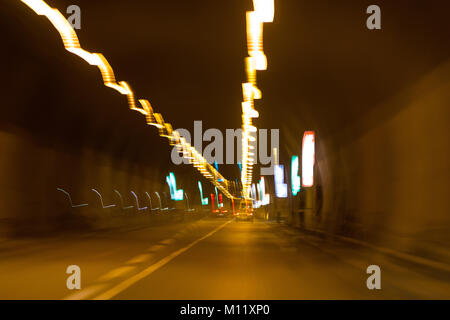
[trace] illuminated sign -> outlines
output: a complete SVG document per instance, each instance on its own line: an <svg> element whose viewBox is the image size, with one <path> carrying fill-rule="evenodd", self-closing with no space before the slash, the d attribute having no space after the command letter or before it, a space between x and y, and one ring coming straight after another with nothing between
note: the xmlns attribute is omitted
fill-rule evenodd
<svg viewBox="0 0 450 320"><path fill-rule="evenodd" d="M303 136L302 153L302 187L310 187L314 185L314 175L315 153L315 133L312 131L306 131Z"/></svg>
<svg viewBox="0 0 450 320"><path fill-rule="evenodd" d="M219 201L219 196L216 186L215 188L215 196L217 208L219 208L223 206L223 202L222 205Z"/></svg>
<svg viewBox="0 0 450 320"><path fill-rule="evenodd" d="M200 181L198 181L198 186L200 193L200 197L202 205L208 205L209 201L207 200L209 200L206 196L204 199L203 194L202 185Z"/></svg>
<svg viewBox="0 0 450 320"><path fill-rule="evenodd" d="M181 188L177 190L176 183L176 181L174 173L170 172L168 176L166 178L166 182L168 183L170 191L170 195L172 200L179 201L183 200L183 196L184 192Z"/></svg>
<svg viewBox="0 0 450 320"><path fill-rule="evenodd" d="M301 183L300 182L300 176L298 175L299 171L299 160L298 156L293 156L291 162L291 185L292 193L295 197L300 190Z"/></svg>
<svg viewBox="0 0 450 320"><path fill-rule="evenodd" d="M214 212L215 208L215 199L214 194L211 193L211 203L212 209Z"/></svg>
<svg viewBox="0 0 450 320"><path fill-rule="evenodd" d="M251 187L251 194L253 205L254 208L258 208L260 207L260 203L257 198L257 195L256 188L255 184L252 184Z"/></svg>
<svg viewBox="0 0 450 320"><path fill-rule="evenodd" d="M284 166L282 165L275 165L274 169L275 189L276 196L279 198L286 198L287 196L287 186L284 182Z"/></svg>
<svg viewBox="0 0 450 320"><path fill-rule="evenodd" d="M219 196L219 207L223 207L223 199L222 194L217 195Z"/></svg>
<svg viewBox="0 0 450 320"><path fill-rule="evenodd" d="M265 182L264 177L261 177L259 184L259 188L261 196L261 204L264 205L268 205L270 202L270 195L265 193Z"/></svg>

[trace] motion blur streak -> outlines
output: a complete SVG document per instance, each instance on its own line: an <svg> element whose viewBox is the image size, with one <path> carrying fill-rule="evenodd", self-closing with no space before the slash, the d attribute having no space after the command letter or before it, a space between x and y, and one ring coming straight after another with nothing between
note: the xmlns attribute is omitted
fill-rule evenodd
<svg viewBox="0 0 450 320"><path fill-rule="evenodd" d="M259 118L259 113L254 108L254 99L262 99L261 91L256 87L256 70L267 70L267 59L263 51L263 22L273 22L274 10L274 0L254 0L254 11L250 11L246 13L247 33L247 47L249 56L245 60L247 78L247 82L242 85L243 96L242 109L242 128L243 132L242 137L242 169L241 173L242 191L242 196L248 200L251 196L251 189L254 158L252 158L251 143L255 141L254 133L258 131L252 122L252 118Z"/></svg>
<svg viewBox="0 0 450 320"><path fill-rule="evenodd" d="M298 177L299 169L299 160L298 156L293 156L291 162L291 187L293 196L296 196L297 194L300 190L301 180L299 176Z"/></svg>
<svg viewBox="0 0 450 320"><path fill-rule="evenodd" d="M115 89L122 94L127 96L128 103L131 110L135 110L146 116L147 124L156 126L159 130L160 136L167 138L171 145L175 145L179 150L200 173L229 198L234 198L229 189L229 181L224 179L222 175L213 167L207 163L205 159L190 144L186 143L185 139L181 138L177 132L172 130L171 124L165 123L162 115L153 113L153 110L148 100L143 99L139 100L142 108L136 106L134 94L129 85L123 81L117 83L115 79L114 72L107 60L101 53L91 53L81 48L77 35L73 28L59 10L51 8L43 0L21 0L39 15L43 15L47 17L60 34L66 50L78 56L91 65L97 66L101 72L105 86Z"/></svg>
<svg viewBox="0 0 450 320"><path fill-rule="evenodd" d="M209 200L208 197L203 197L203 190L202 185L200 181L198 181L198 186L200 194L201 204L204 205L208 205Z"/></svg>
<svg viewBox="0 0 450 320"><path fill-rule="evenodd" d="M302 187L310 187L314 185L314 175L315 153L315 135L313 131L309 131L304 133L303 139L302 152L302 174L303 172L302 180Z"/></svg>
<svg viewBox="0 0 450 320"><path fill-rule="evenodd" d="M129 280L228 221L232 222L114 296L119 299L450 299L450 54L449 1L377 0L382 12L382 30L366 29L366 5L352 0L276 1L274 24L263 24L267 71L261 74L247 48L246 11L253 11L252 1L103 1L75 0L83 11L82 30L75 30L83 48L101 50L115 71L117 91L105 86L98 67L65 50L61 37L49 20L20 1L3 1L0 16L3 32L1 58L4 95L0 112L0 299L58 299L66 297L92 299ZM180 140L179 149L203 175L186 165L175 166L171 161L170 145L154 131L168 137L182 135L166 123L156 106L164 106L164 115L180 128L192 129L192 119L203 120L204 127L222 130L246 125L249 161L270 152L252 143L255 128L279 128L279 145L270 146L276 176L259 176L259 164L253 164L254 199L231 201L203 177L218 178L200 158L201 148L189 149L204 133ZM241 167L219 163L217 170L241 189L242 154L238 155ZM81 268L81 295L67 287L69 265ZM367 268L373 264L381 268L381 290L367 288ZM176 190L184 190L183 201L173 201L165 178L172 171L176 178ZM71 21L65 11L68 0L52 0L49 4ZM87 59L102 59L83 50L74 50ZM315 133L309 136L302 151L302 138L308 130ZM252 211L252 219L235 219L239 215ZM67 34L64 40L72 46L76 41ZM234 147L242 141L234 134ZM135 104L135 113L129 110L128 104ZM38 10L38 1L28 2Z"/></svg>
<svg viewBox="0 0 450 320"><path fill-rule="evenodd" d="M259 16L262 22L273 22L274 16L274 1L272 0L253 0L254 7L255 11Z"/></svg>

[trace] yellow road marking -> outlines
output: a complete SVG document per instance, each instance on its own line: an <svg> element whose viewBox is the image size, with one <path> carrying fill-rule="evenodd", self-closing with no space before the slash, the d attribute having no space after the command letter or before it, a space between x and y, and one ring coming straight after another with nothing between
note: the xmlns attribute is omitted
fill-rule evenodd
<svg viewBox="0 0 450 320"><path fill-rule="evenodd" d="M165 240L160 242L160 243L165 245L169 245L175 242L175 240L173 239L167 239Z"/></svg>
<svg viewBox="0 0 450 320"><path fill-rule="evenodd" d="M154 252L164 248L166 247L163 245L154 245L150 247L147 251Z"/></svg>
<svg viewBox="0 0 450 320"><path fill-rule="evenodd" d="M218 231L223 228L233 220L229 220L204 236L194 241L185 247L178 250L164 258L153 264L139 273L127 279L115 286L108 290L93 298L95 300L107 300L112 298L131 286L137 282L143 279L151 274L169 262L189 249L201 241L209 237Z"/></svg>
<svg viewBox="0 0 450 320"><path fill-rule="evenodd" d="M151 254L143 254L136 256L125 263L128 264L134 264L143 262L150 259L153 255Z"/></svg>
<svg viewBox="0 0 450 320"><path fill-rule="evenodd" d="M107 281L124 275L136 269L136 266L124 266L112 270L103 276L98 279L101 281Z"/></svg>

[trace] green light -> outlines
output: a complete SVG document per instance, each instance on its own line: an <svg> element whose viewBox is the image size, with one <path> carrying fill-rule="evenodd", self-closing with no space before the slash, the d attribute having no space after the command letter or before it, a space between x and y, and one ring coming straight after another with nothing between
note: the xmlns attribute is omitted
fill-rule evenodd
<svg viewBox="0 0 450 320"><path fill-rule="evenodd" d="M176 181L174 173L170 172L168 176L166 178L166 182L168 183L170 191L170 195L172 200L179 201L183 200L183 196L184 192L183 189L178 189L177 191L176 182Z"/></svg>
<svg viewBox="0 0 450 320"><path fill-rule="evenodd" d="M200 181L198 181L198 187L200 192L200 196L202 205L208 205L209 201L208 197L203 198L203 196L202 185Z"/></svg>
<svg viewBox="0 0 450 320"><path fill-rule="evenodd" d="M295 196L299 192L301 187L300 180L300 176L298 175L299 171L299 157L297 156L293 156L291 162L291 184L292 194Z"/></svg>

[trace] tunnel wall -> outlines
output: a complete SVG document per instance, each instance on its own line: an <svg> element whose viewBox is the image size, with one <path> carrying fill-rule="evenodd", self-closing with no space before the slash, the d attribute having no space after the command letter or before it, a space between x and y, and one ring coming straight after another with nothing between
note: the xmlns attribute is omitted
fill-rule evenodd
<svg viewBox="0 0 450 320"><path fill-rule="evenodd" d="M31 132L15 129L0 132L0 144L2 148L0 155L0 190L1 194L0 209L0 232L3 237L18 235L37 234L50 234L57 232L77 231L84 229L120 226L131 224L141 225L149 221L144 218L136 218L137 213L134 209L128 211L125 216L120 209L120 200L114 189L122 193L124 206L132 205L136 206L135 200L130 191L135 192L140 202L140 207L150 206L144 192L147 191L152 197L152 201L157 202L154 191L169 193L163 172L156 166L147 166L132 161L127 157L107 153L86 147L78 148L64 148L64 144L57 146L34 136ZM61 188L70 193L74 204L88 203L87 207L74 209L70 207L68 197L55 188ZM102 194L105 205L116 204L114 209L101 209L99 197L90 189L95 188Z"/></svg>
<svg viewBox="0 0 450 320"><path fill-rule="evenodd" d="M395 97L379 106L376 110L327 139L318 143L318 153L317 170L322 181L323 197L321 212L308 221L311 227L359 238L386 246L443 260L450 261L447 248L450 243L450 202L448 193L450 178L450 153L448 140L450 136L450 62L439 67L433 72Z"/></svg>

